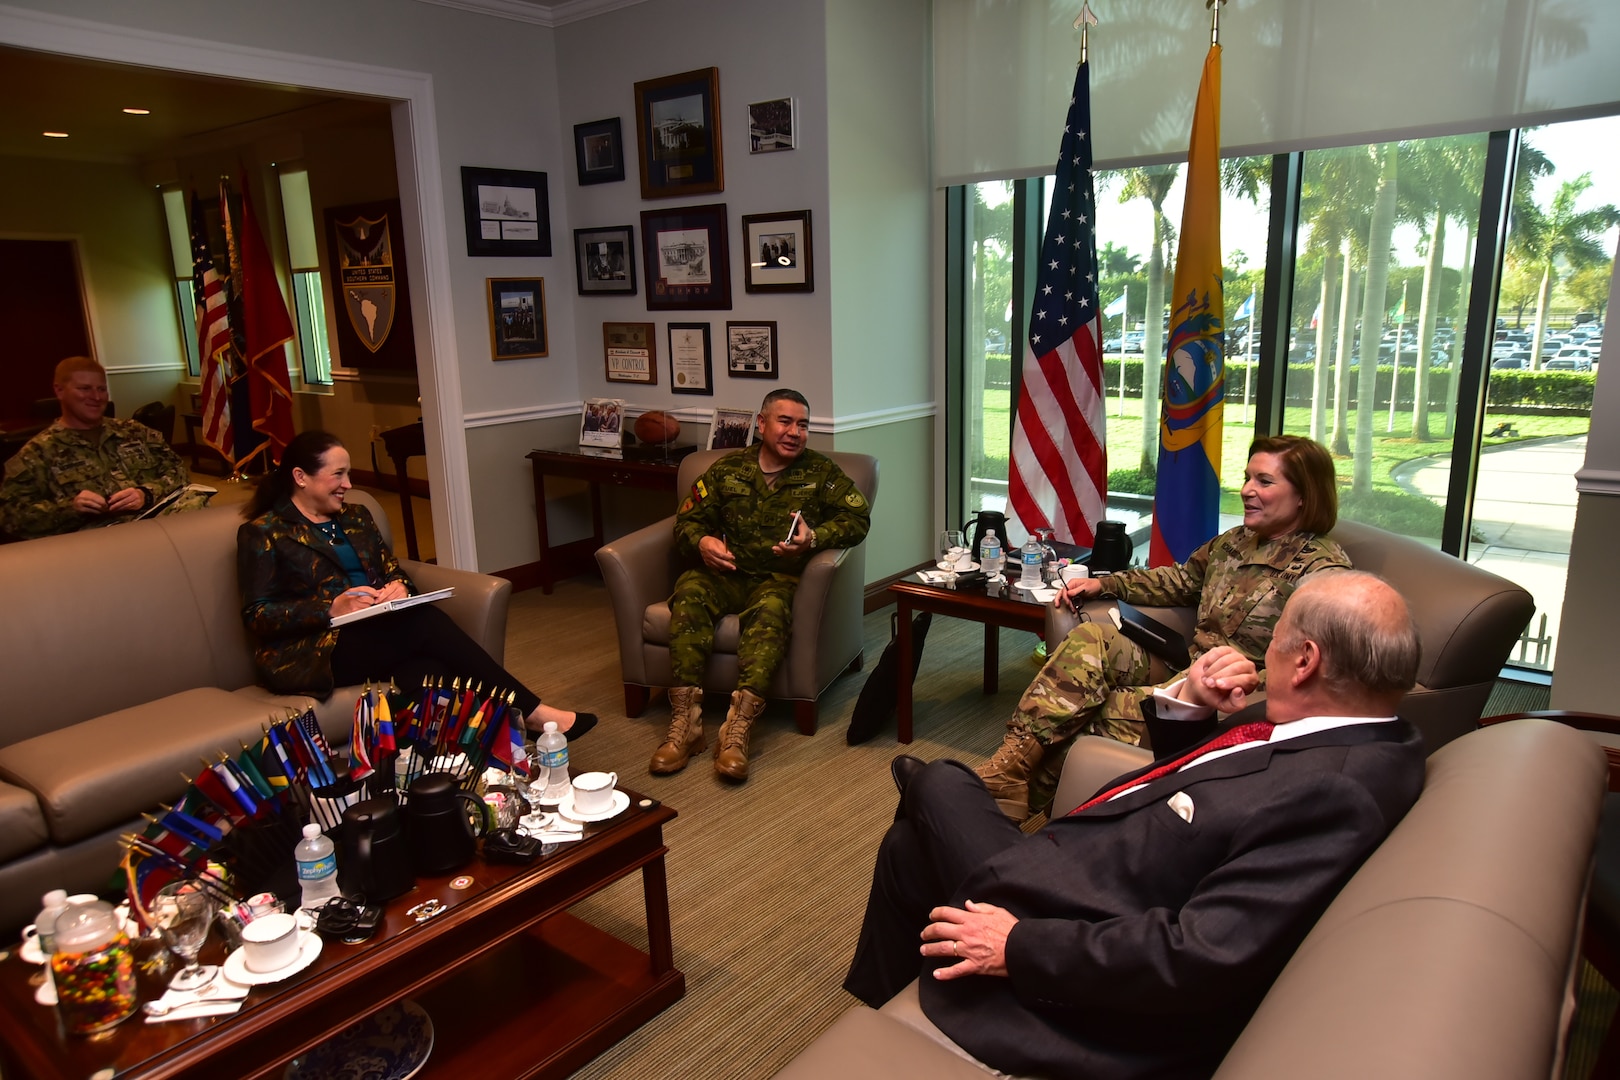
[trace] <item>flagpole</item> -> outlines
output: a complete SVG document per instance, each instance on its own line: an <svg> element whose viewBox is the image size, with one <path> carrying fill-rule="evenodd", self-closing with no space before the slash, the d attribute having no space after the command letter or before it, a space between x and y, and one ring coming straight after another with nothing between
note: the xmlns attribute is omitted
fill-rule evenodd
<svg viewBox="0 0 1620 1080"><path fill-rule="evenodd" d="M1206 8L1212 10L1211 46L1219 45L1219 15L1220 7L1225 4L1228 0L1206 0Z"/></svg>

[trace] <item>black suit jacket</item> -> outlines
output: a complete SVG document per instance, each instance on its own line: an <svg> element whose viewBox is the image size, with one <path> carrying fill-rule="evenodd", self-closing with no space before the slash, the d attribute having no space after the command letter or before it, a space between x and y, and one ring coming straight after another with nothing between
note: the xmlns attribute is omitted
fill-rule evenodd
<svg viewBox="0 0 1620 1080"><path fill-rule="evenodd" d="M920 988L924 1013L959 1045L997 1069L1024 1075L1102 1078L1209 1076L1283 966L1340 888L1410 808L1421 790L1424 769L1421 737L1409 723L1399 720L1339 728L1252 749L1161 778L1135 792L1049 824L987 862L968 877L950 903L960 907L969 899L1003 906L1019 919L1007 942L1008 978L975 977L939 983L930 974L942 961L926 962ZM1179 791L1194 800L1193 820L1185 822L1166 802ZM1154 744L1162 748L1195 730L1176 725Z"/></svg>

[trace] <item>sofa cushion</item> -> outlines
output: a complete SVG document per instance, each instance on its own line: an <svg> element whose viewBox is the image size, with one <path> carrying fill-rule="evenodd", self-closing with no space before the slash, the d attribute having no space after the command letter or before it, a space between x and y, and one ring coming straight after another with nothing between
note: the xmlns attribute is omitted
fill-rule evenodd
<svg viewBox="0 0 1620 1080"><path fill-rule="evenodd" d="M671 612L667 601L646 607L642 626L643 642L667 646L670 639ZM725 654L736 654L740 633L740 623L737 615L724 615L716 626L714 651Z"/></svg>
<svg viewBox="0 0 1620 1080"><path fill-rule="evenodd" d="M243 743L258 740L263 725L275 717L258 695L228 693L214 687L190 690L91 719L0 748L0 779L32 792L38 799L51 839L58 844L73 843L138 816L180 796L187 786L181 776L195 776L204 759L217 760L219 750L236 754Z"/></svg>
<svg viewBox="0 0 1620 1080"><path fill-rule="evenodd" d="M837 1021L776 1076L776 1080L822 1080L832 1076L844 1080L892 1080L899 1077L927 1077L931 1080L983 1080L997 1073L960 1056L902 1021L860 1006L843 1014Z"/></svg>
<svg viewBox="0 0 1620 1080"><path fill-rule="evenodd" d="M38 800L32 792L6 783L0 783L0 861L8 861L30 852L44 845L48 838L48 832Z"/></svg>

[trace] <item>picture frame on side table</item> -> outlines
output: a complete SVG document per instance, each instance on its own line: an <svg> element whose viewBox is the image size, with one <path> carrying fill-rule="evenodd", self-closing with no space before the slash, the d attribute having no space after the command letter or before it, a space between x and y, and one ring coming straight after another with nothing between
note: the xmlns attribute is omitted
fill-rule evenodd
<svg viewBox="0 0 1620 1080"><path fill-rule="evenodd" d="M633 295L637 294L636 256L633 225L574 230L578 295Z"/></svg>
<svg viewBox="0 0 1620 1080"><path fill-rule="evenodd" d="M756 411L749 409L715 408L706 449L735 449L746 448L754 440Z"/></svg>
<svg viewBox="0 0 1620 1080"><path fill-rule="evenodd" d="M603 322L603 333L606 374L607 381L657 385L655 323Z"/></svg>
<svg viewBox="0 0 1620 1080"><path fill-rule="evenodd" d="M548 341L543 278L487 278L486 283L491 334L492 360L502 360L548 356Z"/></svg>
<svg viewBox="0 0 1620 1080"><path fill-rule="evenodd" d="M728 370L732 377L775 379L779 377L777 349L777 325L776 321L762 322L728 322L726 324L726 335Z"/></svg>
<svg viewBox="0 0 1620 1080"><path fill-rule="evenodd" d="M718 68L710 67L635 83L636 124L641 192L643 199L681 197L724 190L724 179L718 79Z"/></svg>
<svg viewBox="0 0 1620 1080"><path fill-rule="evenodd" d="M543 257L552 255L547 173L541 172L505 170L462 166L461 172L468 256Z"/></svg>
<svg viewBox="0 0 1620 1080"><path fill-rule="evenodd" d="M619 451L622 447L623 399L613 398L591 398L585 400L582 406L581 429L579 443L584 452L593 449Z"/></svg>
<svg viewBox="0 0 1620 1080"><path fill-rule="evenodd" d="M668 323L670 379L670 390L675 393L713 395L711 327L708 323L672 323Z"/></svg>
<svg viewBox="0 0 1620 1080"><path fill-rule="evenodd" d="M752 293L793 292L814 292L811 210L749 215L741 217L745 255L745 290Z"/></svg>
<svg viewBox="0 0 1620 1080"><path fill-rule="evenodd" d="M574 132L578 183L582 186L621 181L625 178L621 121L616 117L574 125Z"/></svg>
<svg viewBox="0 0 1620 1080"><path fill-rule="evenodd" d="M641 212L644 279L647 283L646 302L648 310L729 310L732 306L726 205L722 203Z"/></svg>
<svg viewBox="0 0 1620 1080"><path fill-rule="evenodd" d="M747 106L749 122L750 152L754 154L790 150L796 147L796 101L790 97L751 103Z"/></svg>

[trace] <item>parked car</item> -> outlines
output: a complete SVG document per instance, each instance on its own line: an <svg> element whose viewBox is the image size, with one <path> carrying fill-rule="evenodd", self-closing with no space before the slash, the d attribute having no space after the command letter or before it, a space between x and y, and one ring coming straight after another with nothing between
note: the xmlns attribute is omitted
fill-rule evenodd
<svg viewBox="0 0 1620 1080"><path fill-rule="evenodd" d="M1492 361L1492 368L1498 370L1521 370L1527 368L1528 362L1526 358L1520 357L1506 357Z"/></svg>
<svg viewBox="0 0 1620 1080"><path fill-rule="evenodd" d="M1542 371L1564 371L1587 372L1591 370L1592 365L1589 359L1563 355L1544 361Z"/></svg>

